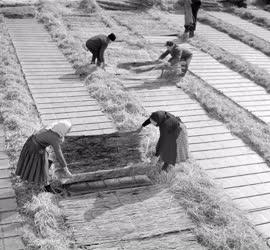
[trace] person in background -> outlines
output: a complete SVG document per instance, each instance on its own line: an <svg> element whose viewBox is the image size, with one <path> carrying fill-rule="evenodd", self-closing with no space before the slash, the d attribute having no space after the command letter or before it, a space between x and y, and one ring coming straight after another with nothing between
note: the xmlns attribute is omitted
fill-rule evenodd
<svg viewBox="0 0 270 250"><path fill-rule="evenodd" d="M196 29L197 20L197 16L199 9L201 5L201 0L191 0L191 6L192 10L193 20L192 28L190 32L189 37L193 37L194 35L194 33Z"/></svg>
<svg viewBox="0 0 270 250"><path fill-rule="evenodd" d="M187 71L192 58L192 52L188 49L183 47L179 47L178 45L171 41L167 41L165 44L165 45L167 48L167 50L163 53L161 55L158 59L158 61L161 60L163 60L166 56L170 54L171 56L171 58L167 61L169 62L171 66L176 67L178 66L181 67L181 72L182 70L181 76L183 77L186 73Z"/></svg>
<svg viewBox="0 0 270 250"><path fill-rule="evenodd" d="M186 127L179 117L176 117L168 112L164 111L157 111L152 113L150 117L145 121L137 131L140 132L143 128L151 123L159 128L160 132L160 136L156 148L155 157L159 157L164 163L161 169L167 172L170 164L174 165L177 163L186 161L189 157L187 137Z"/></svg>
<svg viewBox="0 0 270 250"><path fill-rule="evenodd" d="M185 24L184 26L185 30L185 34L188 34L189 32L189 37L192 38L196 29L197 17L198 12L201 5L201 0L184 0L184 4L185 20Z"/></svg>
<svg viewBox="0 0 270 250"><path fill-rule="evenodd" d="M92 59L91 64L95 64L97 59L97 66L101 66L103 69L105 66L104 53L106 49L111 42L116 40L116 37L114 33L112 33L107 36L102 34L94 36L87 40L86 45L87 49L92 53Z"/></svg>
<svg viewBox="0 0 270 250"><path fill-rule="evenodd" d="M44 187L45 191L50 192L56 192L49 184L48 180L49 176L48 172L49 166L48 154L45 148L51 145L55 153L57 161L59 162L64 171L67 178L71 178L73 176L68 169L67 164L62 153L60 145L64 140L64 136L70 131L72 126L70 121L66 120L61 120L63 121L56 122L43 128L32 135L28 138L23 147L20 155L15 174L21 178L22 180L37 184Z"/></svg>

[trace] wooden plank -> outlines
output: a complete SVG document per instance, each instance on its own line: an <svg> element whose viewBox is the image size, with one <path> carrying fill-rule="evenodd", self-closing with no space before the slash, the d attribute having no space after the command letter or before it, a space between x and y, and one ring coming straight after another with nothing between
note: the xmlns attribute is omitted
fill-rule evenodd
<svg viewBox="0 0 270 250"><path fill-rule="evenodd" d="M84 84L72 83L67 83L69 84L63 83L59 83L57 84L42 84L44 85L36 84L28 84L30 87L32 92L43 90L45 91L48 90L53 91L53 90L57 91L59 89L64 89L64 91L70 91L74 90L75 91L84 89L85 90L87 88L82 85Z"/></svg>
<svg viewBox="0 0 270 250"><path fill-rule="evenodd" d="M171 106L175 106L179 107L180 110L201 110L201 107L197 104L191 103L193 104L181 104L177 103L177 100L176 102L172 101L173 102L165 101L163 102L158 101L147 103L144 105L148 107L153 107L160 106L160 107L164 106L166 107L165 110L169 104Z"/></svg>
<svg viewBox="0 0 270 250"><path fill-rule="evenodd" d="M100 114L102 113L98 110L91 110L91 111L73 112L66 113L68 112L58 113L49 114L43 113L41 111L41 115L42 119L47 120L54 120L65 119L69 119L74 118L74 119L78 118L78 119L82 118L86 118L87 116L87 120L90 121L95 120L93 121L97 122L96 118L94 116L102 115ZM90 116L92 117L89 117Z"/></svg>
<svg viewBox="0 0 270 250"><path fill-rule="evenodd" d="M76 95L76 93L85 93L85 91L87 91L85 87L81 86L77 86L72 88L64 88L60 86L57 88L50 88L48 85L47 88L31 88L32 93L35 93L37 96L42 93L43 94L47 94L49 95L59 93L66 94L68 93Z"/></svg>
<svg viewBox="0 0 270 250"><path fill-rule="evenodd" d="M39 99L42 98L47 98L49 95L49 98L62 97L78 97L80 96L89 97L90 100L89 94L85 91L80 91L68 92L70 91L64 92L60 92L52 93L54 92L47 93L43 93L43 91L38 92L40 93L35 93L35 98Z"/></svg>
<svg viewBox="0 0 270 250"><path fill-rule="evenodd" d="M74 128L76 124L84 126L82 125L88 126L86 125L96 124L95 126L101 127L102 126L101 123L108 122L109 125L110 123L110 122L108 118L104 117L104 115L100 112L95 112L96 116L94 116L94 114L88 117L71 117L69 118L72 123L74 126ZM48 120L44 119L44 122L50 123L54 120ZM113 127L113 124L111 124L111 127ZM56 121L58 120L56 119L55 119ZM110 126L108 125L107 125L108 127ZM92 126L91 129L93 129ZM88 112L91 113L93 112Z"/></svg>
<svg viewBox="0 0 270 250"><path fill-rule="evenodd" d="M270 172L270 170L265 163L262 163L258 164L249 164L237 166L223 168L221 172L221 169L210 169L207 171L212 177L217 178L226 178L235 176L239 176L251 174L264 173Z"/></svg>
<svg viewBox="0 0 270 250"><path fill-rule="evenodd" d="M71 96L67 97L53 97L35 98L35 102L38 104L42 104L61 103L65 103L69 102L72 105L73 102L78 102L83 101L87 102L92 99L88 96Z"/></svg>
<svg viewBox="0 0 270 250"><path fill-rule="evenodd" d="M46 114L57 114L64 113L81 112L96 111L100 111L100 109L97 105L93 105L91 106L80 106L66 107L62 107L58 108L54 107L53 110L51 106L51 108L43 109L45 108L41 109L40 110L43 115Z"/></svg>
<svg viewBox="0 0 270 250"><path fill-rule="evenodd" d="M94 100L88 99L90 100L84 101L70 102L68 103L64 102L48 103L39 104L37 105L39 110L44 110L44 112L48 111L50 109L66 108L79 107L98 107L97 104L98 103Z"/></svg>
<svg viewBox="0 0 270 250"><path fill-rule="evenodd" d="M179 115L180 117L189 116L194 116L198 115L207 114L206 111L202 110L203 109L197 110L191 110L193 111L187 110L181 110L181 107L180 107L176 105L174 106L168 106L166 109L166 111L171 112L176 115ZM146 104L145 106L149 111L150 112L154 112L159 109L159 105L158 105L154 107L148 107Z"/></svg>
<svg viewBox="0 0 270 250"><path fill-rule="evenodd" d="M236 147L245 146L245 144L241 141L237 139L233 139L233 140L222 141L214 142L193 143L191 144L190 142L190 148L191 152L202 151L214 149L234 148Z"/></svg>

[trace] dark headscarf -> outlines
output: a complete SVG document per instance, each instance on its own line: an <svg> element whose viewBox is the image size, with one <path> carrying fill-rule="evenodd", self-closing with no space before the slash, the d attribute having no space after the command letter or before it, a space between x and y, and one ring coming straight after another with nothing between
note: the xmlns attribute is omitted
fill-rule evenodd
<svg viewBox="0 0 270 250"><path fill-rule="evenodd" d="M159 125L161 124L165 121L167 116L167 112L163 111L155 111L157 112L153 112L150 117L151 119L157 123L157 126L161 126Z"/></svg>
<svg viewBox="0 0 270 250"><path fill-rule="evenodd" d="M168 126L168 131L171 132L175 130L175 129L179 127L179 122L182 122L180 118L173 115L165 111L156 111L151 114L150 118L156 122L158 124L155 126L159 126L168 119L170 118L170 124Z"/></svg>

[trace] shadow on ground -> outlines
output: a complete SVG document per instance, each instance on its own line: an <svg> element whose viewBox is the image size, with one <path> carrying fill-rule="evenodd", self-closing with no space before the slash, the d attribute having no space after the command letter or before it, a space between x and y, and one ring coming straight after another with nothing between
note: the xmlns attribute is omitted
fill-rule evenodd
<svg viewBox="0 0 270 250"><path fill-rule="evenodd" d="M124 82L126 87L129 87L127 82L133 82L132 88L141 89L159 89L160 87L176 85L183 77L186 74L187 70L180 73L178 70L167 69L166 66L162 69L163 66L162 63L158 63L155 61L131 61L133 62L118 63L117 67L122 69L127 70L127 73L121 74L120 76ZM143 73L150 72L150 71L155 72L161 71L159 77L157 72L153 78L146 77ZM137 75L142 76L138 79Z"/></svg>
<svg viewBox="0 0 270 250"><path fill-rule="evenodd" d="M138 203L138 207L140 207L140 203L153 197L158 195L160 192L164 192L164 187L150 186L148 187L142 187L138 188L126 189L119 190L107 192L100 192L94 194L95 198L94 202L90 209L86 210L84 213L84 219L89 222L99 217L110 210L113 214L113 210L117 209L123 206L130 204L134 204Z"/></svg>

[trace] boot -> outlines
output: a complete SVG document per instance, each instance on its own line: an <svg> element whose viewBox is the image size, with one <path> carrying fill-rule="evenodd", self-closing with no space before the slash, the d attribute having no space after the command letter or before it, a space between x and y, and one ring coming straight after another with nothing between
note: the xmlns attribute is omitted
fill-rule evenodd
<svg viewBox="0 0 270 250"><path fill-rule="evenodd" d="M182 37L182 38L184 41L188 39L189 33L189 25L186 25L184 26L185 30L181 37Z"/></svg>
<svg viewBox="0 0 270 250"><path fill-rule="evenodd" d="M190 38L194 37L194 33L196 24L194 22L191 26L190 24L189 31L189 38Z"/></svg>
<svg viewBox="0 0 270 250"><path fill-rule="evenodd" d="M184 33L188 33L190 28L190 25L184 25L185 30Z"/></svg>
<svg viewBox="0 0 270 250"><path fill-rule="evenodd" d="M168 172L168 170L169 164L165 162L162 167L162 170L166 172Z"/></svg>

